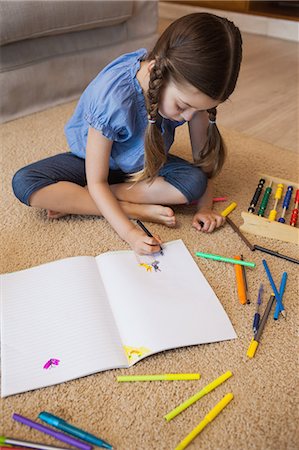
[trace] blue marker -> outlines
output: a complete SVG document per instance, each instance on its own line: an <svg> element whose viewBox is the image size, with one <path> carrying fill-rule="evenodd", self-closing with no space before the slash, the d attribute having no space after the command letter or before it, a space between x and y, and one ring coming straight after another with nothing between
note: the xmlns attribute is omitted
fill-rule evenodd
<svg viewBox="0 0 299 450"><path fill-rule="evenodd" d="M287 274L288 273L284 272L281 279L280 290L279 292L281 299L282 300L285 289L287 278ZM277 301L276 304L274 315L274 320L277 320L281 311L280 308L280 306Z"/></svg>
<svg viewBox="0 0 299 450"><path fill-rule="evenodd" d="M282 302L281 297L277 289L273 279L269 268L265 259L263 259L262 262L264 266L265 270L271 286L275 296L277 303L279 306L281 314L285 317L286 316Z"/></svg>
<svg viewBox="0 0 299 450"><path fill-rule="evenodd" d="M262 300L263 288L263 284L261 283L259 288L257 301L255 315L254 313L253 326L253 330L254 334L257 332L259 325L260 318L259 307L261 304Z"/></svg>
<svg viewBox="0 0 299 450"><path fill-rule="evenodd" d="M48 424L53 426L60 430L61 430L69 434L79 438L85 441L100 447L112 450L112 446L106 442L99 438L69 424L65 421L54 415L44 411L39 414L38 418L42 420Z"/></svg>

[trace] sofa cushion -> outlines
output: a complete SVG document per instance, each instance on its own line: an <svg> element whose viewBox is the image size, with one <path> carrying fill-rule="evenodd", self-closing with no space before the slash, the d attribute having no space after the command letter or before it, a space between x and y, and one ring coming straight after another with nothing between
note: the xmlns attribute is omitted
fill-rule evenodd
<svg viewBox="0 0 299 450"><path fill-rule="evenodd" d="M133 8L133 1L70 1L66 0L62 1L42 0L44 1L0 1L0 44L2 45L18 41L40 37L96 28L119 24L126 21L132 16Z"/></svg>
<svg viewBox="0 0 299 450"><path fill-rule="evenodd" d="M64 57L70 54L78 54L90 50L106 47L108 52L109 47L128 40L126 24L122 23L114 26L76 32L59 35L43 37L36 39L25 40L9 44L1 47L0 69L0 73L15 70L28 65L33 65L45 60L60 57Z"/></svg>

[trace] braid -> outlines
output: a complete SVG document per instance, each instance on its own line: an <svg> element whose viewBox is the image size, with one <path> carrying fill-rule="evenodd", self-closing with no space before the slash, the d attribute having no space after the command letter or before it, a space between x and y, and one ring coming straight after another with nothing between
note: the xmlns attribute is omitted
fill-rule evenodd
<svg viewBox="0 0 299 450"><path fill-rule="evenodd" d="M223 140L216 124L217 108L212 108L207 111L209 115L209 124L207 132L207 140L205 145L203 149L201 150L198 158L195 162L196 165L200 167L206 172L207 172L209 177L212 177L218 174L222 167L224 163L226 152L225 146Z"/></svg>
<svg viewBox="0 0 299 450"><path fill-rule="evenodd" d="M158 109L159 97L160 91L163 85L162 68L162 58L156 58L155 64L150 73L149 88L147 94L147 101L148 115L150 120L157 120Z"/></svg>
<svg viewBox="0 0 299 450"><path fill-rule="evenodd" d="M158 113L160 94L165 81L166 68L161 57L155 57L155 64L150 73L149 87L146 100L147 104L148 118L149 122L145 134L144 144L145 148L145 152L144 169L141 171L132 175L131 180L134 182L145 180L153 181L160 169L166 161L166 157L163 140L160 128L156 124Z"/></svg>

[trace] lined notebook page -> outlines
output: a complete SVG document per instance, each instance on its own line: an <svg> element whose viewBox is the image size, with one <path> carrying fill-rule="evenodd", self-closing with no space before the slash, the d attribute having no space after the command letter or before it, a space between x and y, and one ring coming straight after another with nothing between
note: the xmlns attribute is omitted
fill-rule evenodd
<svg viewBox="0 0 299 450"><path fill-rule="evenodd" d="M148 270L146 266L140 266L133 251L111 252L96 257L120 334L124 345L137 348L144 347L152 352L189 345L213 342L236 338L236 334L228 317L214 292L194 261L181 239L164 245L164 257L157 253L156 258L160 271ZM139 257L140 261L150 264L154 257Z"/></svg>
<svg viewBox="0 0 299 450"><path fill-rule="evenodd" d="M110 368L122 367L127 364L118 332L95 261L94 257L76 257L57 261L26 270L1 276L2 292L1 330L2 366L1 395L5 396L59 383ZM59 359L58 365L52 364L47 370L42 367L51 359Z"/></svg>

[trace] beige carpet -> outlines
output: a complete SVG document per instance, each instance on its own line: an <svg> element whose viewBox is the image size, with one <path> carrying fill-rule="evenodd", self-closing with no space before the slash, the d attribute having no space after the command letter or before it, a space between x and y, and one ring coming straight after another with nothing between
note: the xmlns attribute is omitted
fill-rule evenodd
<svg viewBox="0 0 299 450"><path fill-rule="evenodd" d="M200 234L190 227L194 206L175 207L179 226L172 230L151 223L150 229L160 234L165 241L182 238L192 255L197 250L228 255L243 253L245 258L257 262L257 267L248 273L249 290L252 301L251 305L241 306L236 297L234 269L231 265L203 260L196 261L218 296L229 316L238 335L237 340L170 351L147 358L129 370L112 370L56 386L6 398L1 400L0 434L59 446L59 442L11 421L13 411L35 420L40 411L47 410L109 441L117 450L170 450L199 423L206 413L228 392L234 392L234 401L196 439L188 448L211 450L295 450L299 447L298 426L298 316L297 265L268 256L267 260L277 283L282 272L286 270L289 274L284 301L288 319L274 322L271 315L254 360L248 360L245 354L252 335L252 321L259 282L264 281L268 298L270 291L261 262L263 254L250 251L228 225L210 235ZM1 201L1 272L16 271L63 257L78 255L95 255L110 250L128 248L104 220L96 217L69 217L51 222L47 220L45 212L27 208L19 203L12 194L10 184L13 173L25 164L67 149L62 127L75 106L71 103L6 124L1 127L3 193ZM229 149L229 156L223 172L216 181L216 195L228 195L230 200L239 203L231 218L241 225L240 211L246 210L261 172L296 181L296 155L232 131L222 130ZM115 380L116 375L129 373L133 374L179 372L198 372L202 374L201 380L194 382L143 383L118 385ZM227 370L231 370L234 376L223 385L202 399L167 425L163 418L164 414ZM298 258L298 246L248 235L251 241ZM178 133L175 149L179 154L187 157L189 147L186 127ZM222 210L225 205L217 203L216 210Z"/></svg>

